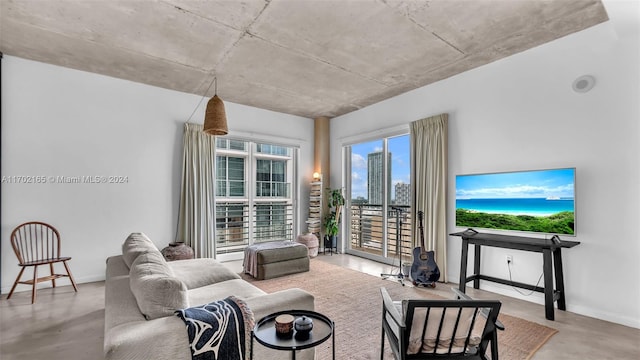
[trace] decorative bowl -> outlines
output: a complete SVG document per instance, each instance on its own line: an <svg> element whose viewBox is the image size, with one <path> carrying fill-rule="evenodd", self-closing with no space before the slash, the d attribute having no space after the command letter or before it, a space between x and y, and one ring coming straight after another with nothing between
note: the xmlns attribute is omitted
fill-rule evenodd
<svg viewBox="0 0 640 360"><path fill-rule="evenodd" d="M276 317L275 321L275 325L276 333L280 335L290 335L293 330L294 316L288 314L284 314Z"/></svg>
<svg viewBox="0 0 640 360"><path fill-rule="evenodd" d="M304 340L309 338L310 333L313 328L313 320L308 317L303 315L295 320L294 327L296 331L296 339Z"/></svg>

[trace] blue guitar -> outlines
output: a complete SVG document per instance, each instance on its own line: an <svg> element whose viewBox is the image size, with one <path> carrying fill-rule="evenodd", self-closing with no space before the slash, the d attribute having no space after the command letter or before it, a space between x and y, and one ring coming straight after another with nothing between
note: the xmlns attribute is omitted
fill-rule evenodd
<svg viewBox="0 0 640 360"><path fill-rule="evenodd" d="M421 246L413 248L413 256L414 260L411 269L411 276L414 286L424 286L435 287L440 277L440 271L435 261L435 255L434 251L426 251L423 226L423 211L418 211L419 228L421 241Z"/></svg>

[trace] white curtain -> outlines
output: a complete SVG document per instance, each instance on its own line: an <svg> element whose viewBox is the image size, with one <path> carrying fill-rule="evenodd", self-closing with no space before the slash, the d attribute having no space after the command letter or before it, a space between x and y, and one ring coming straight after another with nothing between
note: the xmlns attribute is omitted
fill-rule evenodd
<svg viewBox="0 0 640 360"><path fill-rule="evenodd" d="M199 124L185 123L183 139L183 160L180 205L176 237L176 242L183 242L192 247L196 258L209 257L214 257L215 221L215 174L214 170L215 158L215 137L202 133L203 126Z"/></svg>
<svg viewBox="0 0 640 360"><path fill-rule="evenodd" d="M447 282L446 257L447 226L446 221L447 184L448 178L447 174L448 142L448 114L442 114L413 122L410 125L412 176L411 183L413 196L412 203L413 214L412 229L414 246L420 246L417 211L424 211L424 219L423 223L425 244L426 249L435 251L435 259L441 274L440 281Z"/></svg>

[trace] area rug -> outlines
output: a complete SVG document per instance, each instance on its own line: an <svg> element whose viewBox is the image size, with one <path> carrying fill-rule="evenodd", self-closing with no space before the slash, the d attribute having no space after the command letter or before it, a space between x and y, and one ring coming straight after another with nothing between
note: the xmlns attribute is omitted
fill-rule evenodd
<svg viewBox="0 0 640 360"><path fill-rule="evenodd" d="M380 359L381 317L381 302L380 288L385 286L394 300L426 298L441 299L438 295L430 293L429 289L403 286L398 283L315 259L311 261L310 271L267 280L256 280L247 275L243 275L244 279L269 293L284 289L297 287L314 294L316 311L325 314L335 322L336 359ZM519 318L500 313L499 319L507 329L498 333L499 357L504 360L529 360L533 355L558 330ZM327 341L316 348L317 360L331 359L331 342ZM385 359L394 359L385 341Z"/></svg>

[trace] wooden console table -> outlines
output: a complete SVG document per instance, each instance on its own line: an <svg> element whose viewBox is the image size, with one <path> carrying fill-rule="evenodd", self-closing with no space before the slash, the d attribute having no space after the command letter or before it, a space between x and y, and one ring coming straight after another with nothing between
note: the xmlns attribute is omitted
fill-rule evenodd
<svg viewBox="0 0 640 360"><path fill-rule="evenodd" d="M470 229L465 231L449 234L453 236L458 236L462 238L462 248L459 290L465 293L466 283L473 280L473 287L479 290L480 280L490 281L544 293L545 297L545 315L548 320L554 320L554 302L557 301L558 310L566 310L566 306L561 252L561 248L572 248L581 242L560 240L556 237L549 239L482 233ZM536 286L480 274L481 246L487 246L534 252L541 252L543 256L543 266L544 288ZM467 277L468 248L469 244L474 244L474 275ZM555 291L553 285L554 273L555 275Z"/></svg>

